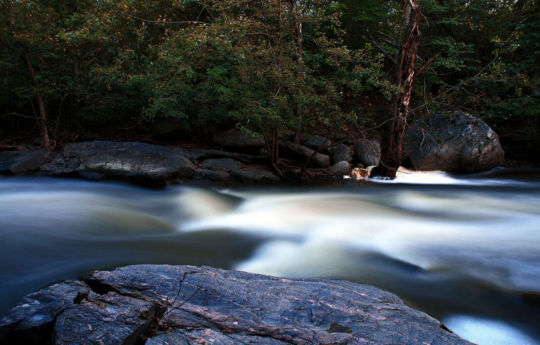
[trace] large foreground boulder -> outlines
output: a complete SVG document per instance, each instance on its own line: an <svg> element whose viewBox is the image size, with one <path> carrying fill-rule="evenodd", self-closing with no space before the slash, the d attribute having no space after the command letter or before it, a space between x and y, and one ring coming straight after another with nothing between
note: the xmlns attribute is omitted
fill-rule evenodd
<svg viewBox="0 0 540 345"><path fill-rule="evenodd" d="M366 345L406 344L471 344L446 330L441 323L424 313L405 306L399 298L392 294L373 287L344 281L285 279L240 272L193 266L139 265L119 268L113 271L95 271L83 277L81 281L68 281L54 285L27 296L0 321L0 344L150 344L154 345L209 344L360 344Z"/></svg>
<svg viewBox="0 0 540 345"><path fill-rule="evenodd" d="M137 182L159 184L164 184L176 178L188 178L193 176L196 168L187 158L167 148L143 143L129 142L92 141L67 144L53 161L40 167L43 172L53 175L63 175L76 174L88 178L102 179L107 178L119 178Z"/></svg>
<svg viewBox="0 0 540 345"><path fill-rule="evenodd" d="M462 112L456 112L450 115L433 115L429 128L411 127L406 131L405 142L406 151L414 170L438 170L460 172L471 172L488 170L502 163L504 159L504 152L501 146L497 135L483 120Z"/></svg>

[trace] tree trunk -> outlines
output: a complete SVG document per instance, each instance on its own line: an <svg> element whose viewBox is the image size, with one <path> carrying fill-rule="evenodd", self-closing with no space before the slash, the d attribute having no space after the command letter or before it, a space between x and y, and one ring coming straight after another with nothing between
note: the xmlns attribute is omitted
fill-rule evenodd
<svg viewBox="0 0 540 345"><path fill-rule="evenodd" d="M406 0L404 8L403 38L398 60L396 83L399 86L400 90L394 98L392 105L392 119L386 127L385 134L383 141L381 165L382 174L389 177L395 177L397 171L403 159L403 139L409 114L409 107L415 75L415 62L421 33L419 29L420 9L420 0Z"/></svg>
<svg viewBox="0 0 540 345"><path fill-rule="evenodd" d="M304 51L303 48L303 35L302 22L300 17L299 8L299 4L300 0L292 0L291 3L294 22L296 34L296 41L298 58L299 70L298 75L299 81L302 81L304 77L303 72L304 72L303 63L304 65L303 58ZM298 121L298 128L296 129L294 142L299 145L301 141L302 128L304 119L303 118L303 109L299 100L296 105L296 114Z"/></svg>
<svg viewBox="0 0 540 345"><path fill-rule="evenodd" d="M15 30L15 14L13 11L13 4L14 0L3 2L2 4L10 17L10 21L8 24L8 29L16 46L18 51L22 52L22 57L26 64L34 85L39 113L38 112L37 117L41 138L41 146L48 151L52 149L50 142L47 123L47 118L45 106L35 71L33 67L29 53L23 43L18 41L14 34Z"/></svg>
<svg viewBox="0 0 540 345"><path fill-rule="evenodd" d="M272 143L271 156L272 165L276 166L279 162L279 147L278 136L278 132L277 128L272 128L272 135L271 133L272 139L271 138Z"/></svg>
<svg viewBox="0 0 540 345"><path fill-rule="evenodd" d="M514 12L513 23L515 24L519 24L521 20L521 17L526 0L518 0L514 7L513 12Z"/></svg>
<svg viewBox="0 0 540 345"><path fill-rule="evenodd" d="M29 55L27 51L24 51L23 53L25 61L34 84L38 106L39 113L38 116L38 123L40 131L41 137L41 146L46 150L51 150L52 148L50 142L48 130L47 119L46 111L44 102L41 93L40 89L32 63Z"/></svg>

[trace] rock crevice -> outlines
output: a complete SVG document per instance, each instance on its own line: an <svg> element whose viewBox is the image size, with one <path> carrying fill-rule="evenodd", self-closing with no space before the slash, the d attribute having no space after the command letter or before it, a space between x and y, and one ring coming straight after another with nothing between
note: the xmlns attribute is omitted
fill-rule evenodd
<svg viewBox="0 0 540 345"><path fill-rule="evenodd" d="M5 317L0 322L0 343L35 344L59 344L104 344L149 345L202 344L378 344L471 344L444 329L440 322L421 312L409 308L395 295L370 286L343 281L284 279L254 274L203 267L156 265L125 266L112 271L94 271L82 277L82 281L68 281L51 286L29 295Z"/></svg>

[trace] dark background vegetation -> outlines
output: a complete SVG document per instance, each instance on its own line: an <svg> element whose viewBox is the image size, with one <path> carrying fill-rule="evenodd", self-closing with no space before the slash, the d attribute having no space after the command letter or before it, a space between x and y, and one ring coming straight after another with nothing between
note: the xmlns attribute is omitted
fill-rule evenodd
<svg viewBox="0 0 540 345"><path fill-rule="evenodd" d="M367 137L377 137L384 122L391 118L391 99L398 90L395 86L396 62L402 37L403 1L357 0L198 0L0 0L0 144L43 143L43 135L49 136L48 147L58 147L66 142L98 137L105 139L204 143L218 130L235 127L253 135L291 137L302 132L323 134L340 131ZM425 121L431 113L462 110L483 118L497 131L510 159L538 161L540 142L540 6L538 0L422 0L421 39L417 63L419 67L435 56L434 62L416 79L411 108L411 122Z"/></svg>

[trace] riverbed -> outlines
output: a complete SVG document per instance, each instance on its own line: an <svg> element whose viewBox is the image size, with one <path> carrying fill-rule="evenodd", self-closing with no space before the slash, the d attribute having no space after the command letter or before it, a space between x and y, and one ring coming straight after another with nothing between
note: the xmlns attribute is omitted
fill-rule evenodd
<svg viewBox="0 0 540 345"><path fill-rule="evenodd" d="M140 263L155 263L205 265L289 277L344 279L374 285L395 293L410 305L434 316L459 335L479 344L540 344L540 215L540 171L532 169L511 170L499 168L484 174L457 176L440 173L403 173L394 181L372 179L369 184L344 181L329 186L307 187L255 187L205 188L190 186L172 186L162 190L151 190L118 183L32 177L0 177L0 314L4 315L23 295L60 280L73 279L87 271Z"/></svg>

